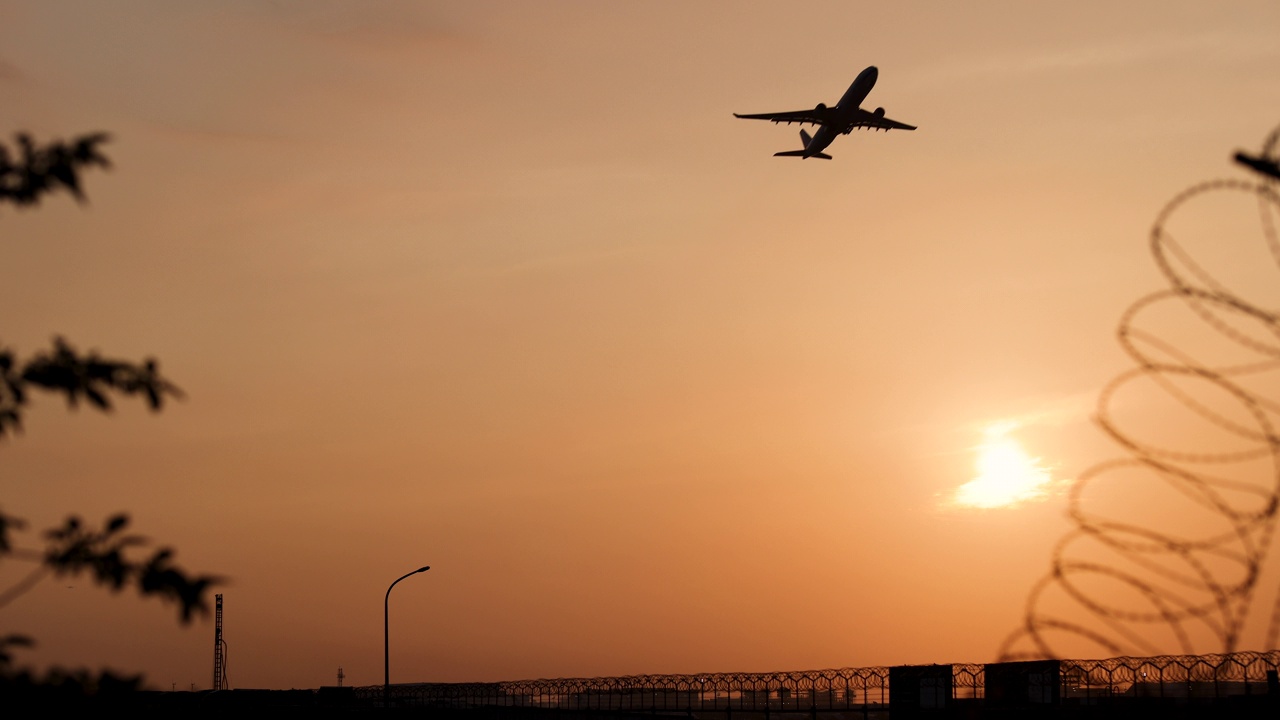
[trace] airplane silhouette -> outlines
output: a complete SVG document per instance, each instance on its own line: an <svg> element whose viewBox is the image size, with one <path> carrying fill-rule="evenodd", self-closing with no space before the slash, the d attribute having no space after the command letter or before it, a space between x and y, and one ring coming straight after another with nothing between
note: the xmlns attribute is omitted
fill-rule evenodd
<svg viewBox="0 0 1280 720"><path fill-rule="evenodd" d="M884 108L879 106L874 112L863 110L860 106L878 79L878 69L874 66L869 66L860 73L834 107L829 107L821 103L812 109L776 113L742 114L734 113L735 117L745 119L765 119L777 123L787 123L814 124L819 126L812 138L804 129L799 130L803 145L801 150L776 152L775 156L815 157L830 160L831 156L822 152L838 135L850 133L853 129L868 128L885 131L892 129L915 130L916 126L909 125L886 118Z"/></svg>

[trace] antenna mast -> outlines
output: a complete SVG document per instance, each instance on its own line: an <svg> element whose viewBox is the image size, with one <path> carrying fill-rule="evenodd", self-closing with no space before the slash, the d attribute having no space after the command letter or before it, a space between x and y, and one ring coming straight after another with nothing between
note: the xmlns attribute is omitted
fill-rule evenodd
<svg viewBox="0 0 1280 720"><path fill-rule="evenodd" d="M222 594L215 594L215 629L213 675L212 690L226 690L225 665L225 646L222 638L223 622L223 599Z"/></svg>

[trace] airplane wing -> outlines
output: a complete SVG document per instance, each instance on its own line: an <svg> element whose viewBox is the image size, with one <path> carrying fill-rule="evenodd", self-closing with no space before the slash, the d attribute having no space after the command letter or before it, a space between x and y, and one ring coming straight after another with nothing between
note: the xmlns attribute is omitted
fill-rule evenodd
<svg viewBox="0 0 1280 720"><path fill-rule="evenodd" d="M853 129L862 128L867 128L887 130L893 129L910 130L916 130L916 126L906 124L885 117L882 108L877 108L876 112L871 112L859 109L857 110L853 119L843 131L843 134L849 134Z"/></svg>
<svg viewBox="0 0 1280 720"><path fill-rule="evenodd" d="M734 113L735 117L743 119L762 119L769 120L775 123L794 123L823 125L828 115L828 110L823 104L811 109L773 113L747 114Z"/></svg>

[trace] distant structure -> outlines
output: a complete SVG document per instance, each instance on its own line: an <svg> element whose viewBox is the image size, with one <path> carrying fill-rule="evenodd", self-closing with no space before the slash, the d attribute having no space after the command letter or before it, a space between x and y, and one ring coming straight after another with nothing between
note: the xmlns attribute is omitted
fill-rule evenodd
<svg viewBox="0 0 1280 720"><path fill-rule="evenodd" d="M337 674L337 687L343 687L343 681L345 677L342 666L339 666Z"/></svg>
<svg viewBox="0 0 1280 720"><path fill-rule="evenodd" d="M213 674L212 690L227 690L226 672L226 660L225 643L222 636L223 626L223 594L215 594L215 628Z"/></svg>
<svg viewBox="0 0 1280 720"><path fill-rule="evenodd" d="M380 714L375 708L395 708L467 720L491 718L634 719L766 720L770 719L837 720L888 716L895 720L943 720L947 718L1002 720L1020 717L1094 719L1145 716L1179 718L1276 718L1280 702L1280 650L1189 656L1118 657L1106 659L1018 661L977 664L943 664L748 673L744 672L521 680L508 682L402 683L393 686L393 704L386 704L385 685L357 687L345 696L369 709L370 719Z"/></svg>

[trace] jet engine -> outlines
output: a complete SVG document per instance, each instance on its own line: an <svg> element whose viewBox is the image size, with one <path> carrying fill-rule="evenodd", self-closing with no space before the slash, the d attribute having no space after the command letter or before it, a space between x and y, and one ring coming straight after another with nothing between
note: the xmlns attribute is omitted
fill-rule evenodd
<svg viewBox="0 0 1280 720"><path fill-rule="evenodd" d="M827 106L823 103L818 103L815 108L815 112L819 113L823 113L827 110Z"/></svg>
<svg viewBox="0 0 1280 720"><path fill-rule="evenodd" d="M873 114L878 118L883 118L885 114L885 109L882 107L877 107Z"/></svg>

